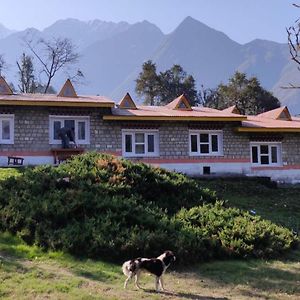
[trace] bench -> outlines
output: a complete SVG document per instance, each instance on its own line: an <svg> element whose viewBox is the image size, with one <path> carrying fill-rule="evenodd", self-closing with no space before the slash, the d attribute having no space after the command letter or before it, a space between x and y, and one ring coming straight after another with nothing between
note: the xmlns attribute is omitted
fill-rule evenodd
<svg viewBox="0 0 300 300"><path fill-rule="evenodd" d="M19 166L23 165L24 159L25 158L13 156L8 156L8 165L12 165Z"/></svg>
<svg viewBox="0 0 300 300"><path fill-rule="evenodd" d="M54 164L59 164L64 161L71 158L71 157L75 155L81 154L85 151L84 150L83 148L65 148L67 149L61 148L53 148L55 149L51 149L51 151L54 157Z"/></svg>

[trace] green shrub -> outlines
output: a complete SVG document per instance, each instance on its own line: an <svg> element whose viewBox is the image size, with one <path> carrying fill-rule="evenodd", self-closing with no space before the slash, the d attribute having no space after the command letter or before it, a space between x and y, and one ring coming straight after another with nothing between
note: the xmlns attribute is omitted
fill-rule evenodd
<svg viewBox="0 0 300 300"><path fill-rule="evenodd" d="M276 257L280 255L285 251L296 245L297 239L290 230L279 226L267 220L263 220L258 216L253 216L248 212L233 208L224 208L222 203L219 202L214 205L209 204L192 208L188 210L183 208L173 219L181 224L183 234L178 242L179 244L178 249L184 249L183 245L194 244L189 246L192 255L200 259L213 257ZM205 253L202 251L209 251Z"/></svg>
<svg viewBox="0 0 300 300"><path fill-rule="evenodd" d="M9 178L0 182L0 229L9 231L18 235L29 244L36 244L46 249L63 250L78 255L107 258L115 260L144 255L151 256L170 248L180 256L185 256L185 263L218 257L273 257L292 247L297 240L290 231L236 209L226 209L219 202L213 204L216 200L214 193L203 189L193 180L189 179L183 175L138 163L117 159L111 156L89 153L75 158L57 167L43 166L25 170L23 175Z"/></svg>

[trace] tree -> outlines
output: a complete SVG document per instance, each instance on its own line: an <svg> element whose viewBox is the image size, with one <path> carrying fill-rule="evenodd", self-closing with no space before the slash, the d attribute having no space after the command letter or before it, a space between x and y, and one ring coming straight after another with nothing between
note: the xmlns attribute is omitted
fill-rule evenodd
<svg viewBox="0 0 300 300"><path fill-rule="evenodd" d="M24 40L30 50L40 63L42 66L42 71L46 76L46 81L45 88L43 92L46 94L50 86L52 80L60 69L66 68L78 62L79 54L75 51L75 47L69 39L65 38L54 38L50 40L40 39L37 45L34 45L32 41ZM78 71L77 73L79 76L83 76L82 72Z"/></svg>
<svg viewBox="0 0 300 300"><path fill-rule="evenodd" d="M229 80L228 85L220 84L217 89L207 93L206 97L202 101L202 105L218 109L224 109L231 106L236 105L242 114L254 115L276 108L280 106L279 100L275 97L268 91L261 87L260 83L256 77L252 77L248 79L245 73L236 72Z"/></svg>
<svg viewBox="0 0 300 300"><path fill-rule="evenodd" d="M35 80L34 69L32 58L32 57L23 53L21 57L20 62L17 61L17 66L19 70L18 72L19 78L19 86L18 84L19 90L23 93L34 93L36 88L36 84Z"/></svg>
<svg viewBox="0 0 300 300"><path fill-rule="evenodd" d="M300 19L297 19L293 25L287 28L286 29L287 33L289 50L291 58L298 66L298 70L300 70L300 23ZM300 86L297 86L292 83L290 83L288 87L282 87L285 88L300 88ZM295 7L300 8L300 5L294 4L293 4Z"/></svg>
<svg viewBox="0 0 300 300"><path fill-rule="evenodd" d="M198 100L198 96L197 91L195 87L195 80L192 75L187 75L187 74L180 65L173 65L170 69L160 73L159 78L159 96L161 104L166 104L180 95L185 94L190 101L192 106L193 105L197 104Z"/></svg>
<svg viewBox="0 0 300 300"><path fill-rule="evenodd" d="M7 65L6 64L6 60L5 62L4 55L2 54L0 54L0 76L2 76L2 72L5 68L6 70Z"/></svg>
<svg viewBox="0 0 300 300"><path fill-rule="evenodd" d="M198 102L198 96L197 91L195 87L195 80L192 75L187 75L187 74L180 65L174 65L169 69L163 72L157 74L156 69L156 65L150 60L143 64L142 71L136 81L136 91L139 96L144 96L144 104L157 105L164 105L182 94L186 95L190 101L193 106Z"/></svg>
<svg viewBox="0 0 300 300"><path fill-rule="evenodd" d="M138 96L143 97L144 97L144 103L150 105L157 105L158 97L159 80L158 76L156 72L156 65L150 60L149 60L143 64L142 68L142 72L140 72L138 77L136 81L136 87L135 89Z"/></svg>

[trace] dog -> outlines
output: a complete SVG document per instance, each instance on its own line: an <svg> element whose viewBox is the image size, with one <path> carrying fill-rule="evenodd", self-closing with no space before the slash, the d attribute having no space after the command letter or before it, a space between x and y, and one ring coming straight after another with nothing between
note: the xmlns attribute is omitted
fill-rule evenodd
<svg viewBox="0 0 300 300"><path fill-rule="evenodd" d="M138 289L141 289L139 282L140 272L145 271L155 276L155 288L158 292L158 285L162 291L165 291L163 284L162 276L170 265L170 264L176 260L176 258L172 251L168 250L156 258L138 258L130 260L124 262L122 266L122 270L124 274L127 278L124 283L125 290L129 281L135 276L135 284Z"/></svg>

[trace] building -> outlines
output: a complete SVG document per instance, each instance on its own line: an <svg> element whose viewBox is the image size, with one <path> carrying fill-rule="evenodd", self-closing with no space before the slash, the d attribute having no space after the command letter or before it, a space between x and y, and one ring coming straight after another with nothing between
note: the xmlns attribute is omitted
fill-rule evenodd
<svg viewBox="0 0 300 300"><path fill-rule="evenodd" d="M234 106L222 111L203 107L191 107L186 97L182 95L165 106L137 106L128 93L117 105L110 99L100 96L78 96L68 79L58 95L40 94L14 94L1 76L0 81L0 165L7 166L9 157L23 157L25 165L31 165L48 163L53 164L56 158L56 151L65 152L61 149L61 141L57 133L61 127L74 128L76 142L80 150L105 152L182 172L195 176L205 174L236 174L252 176L269 176L274 180L293 183L300 182L300 118L292 117L286 106L255 116L241 116Z"/></svg>

